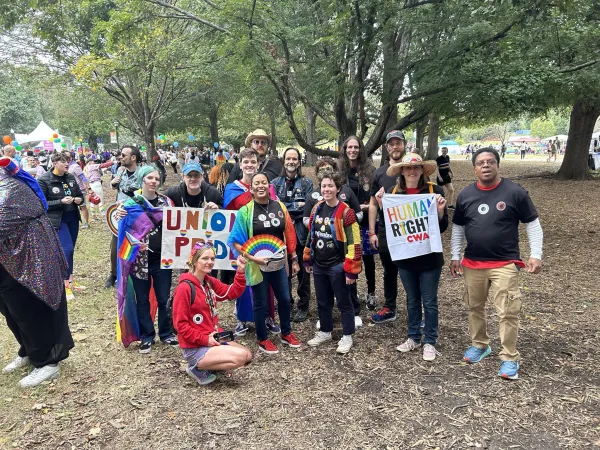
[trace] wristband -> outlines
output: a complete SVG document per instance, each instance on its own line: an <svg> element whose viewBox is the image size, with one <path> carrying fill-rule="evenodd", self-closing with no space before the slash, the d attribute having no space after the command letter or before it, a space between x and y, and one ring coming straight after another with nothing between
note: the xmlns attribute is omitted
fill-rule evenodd
<svg viewBox="0 0 600 450"><path fill-rule="evenodd" d="M295 255L291 257L292 261L296 261L297 263L298 259L298 257L299 256Z"/></svg>
<svg viewBox="0 0 600 450"><path fill-rule="evenodd" d="M376 233L372 232L369 231L368 233L369 237L374 236L376 236Z"/></svg>

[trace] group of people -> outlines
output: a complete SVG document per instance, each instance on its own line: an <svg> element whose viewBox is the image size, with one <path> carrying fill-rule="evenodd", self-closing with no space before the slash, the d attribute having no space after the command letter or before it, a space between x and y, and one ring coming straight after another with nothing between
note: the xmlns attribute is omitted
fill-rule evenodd
<svg viewBox="0 0 600 450"><path fill-rule="evenodd" d="M237 164L223 164L225 182L222 190L206 181L201 163L193 159L182 165L182 182L159 193L163 178L156 165L141 165L141 151L132 145L121 148L120 165L110 184L117 191L119 231L111 244L112 271L105 286L117 285L120 339L125 346L140 341L139 353L149 353L155 343L154 315L158 314L158 336L163 345L179 346L189 366L186 372L201 385L214 381L214 370L229 370L251 362L251 351L230 341L232 335L244 336L253 325L260 351L271 355L280 351L273 337L279 335L281 344L295 349L303 345L292 329L292 323L308 319L312 273L318 317L316 334L305 343L314 348L333 340L334 323L333 312L334 302L340 312L342 333L336 349L341 355L352 350L356 328L362 326L360 311L362 303L373 312L370 319L375 325L396 320L399 277L406 293L407 339L396 348L402 354L421 348L424 361L435 361L438 335L438 287L444 260L442 252L393 261L387 243L382 204L384 194L408 195L427 194L435 196L440 233L446 232L450 221L448 209L453 209L451 275L465 279L471 345L462 358L474 364L490 354L484 307L491 286L499 317L502 363L498 374L505 378L518 379L519 359L516 342L521 303L517 277L521 267L535 274L541 271L542 231L536 210L526 190L499 175L500 155L492 148L480 148L473 153L472 160L477 180L459 193L453 205L452 173L446 148L436 161L425 161L416 153L405 153L406 140L402 131L390 130L385 141L390 158L376 170L360 138L352 135L342 144L338 160L326 157L316 161L317 186L302 173L301 153L293 147L286 149L281 159L269 157L271 137L261 128L249 134ZM216 252L210 243L195 245L189 257L189 271L180 275L172 297L172 315L169 307L173 270L161 268L162 213L166 206L238 210L237 217L227 243L237 258L237 271L214 272ZM63 154L53 156L54 170L40 178L40 191L48 205L48 217L65 255L64 286L72 282L72 254L83 195L75 179L66 172L69 162ZM285 251L281 258L261 258L244 251L245 242L261 234L285 243ZM237 325L228 335L219 327L217 301L236 300ZM518 225L525 222L531 250L527 265L519 258ZM377 312L375 257L379 255L383 271L383 304ZM8 317L12 314L1 305L10 302L10 292L0 289L0 311ZM139 242L139 250L133 258L126 257L131 238ZM23 346L11 369L22 366L28 350ZM361 297L356 281L364 273L367 288ZM296 277L297 305L292 291ZM438 185L429 180L437 172ZM7 266L0 253L0 268ZM468 243L461 258L464 241Z"/></svg>

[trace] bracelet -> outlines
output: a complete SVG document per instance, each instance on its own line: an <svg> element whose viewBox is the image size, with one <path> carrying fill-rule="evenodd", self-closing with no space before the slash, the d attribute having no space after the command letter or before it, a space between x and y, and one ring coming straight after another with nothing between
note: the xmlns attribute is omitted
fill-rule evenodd
<svg viewBox="0 0 600 450"><path fill-rule="evenodd" d="M291 257L292 261L296 261L297 263L298 259L298 257L299 256L295 255Z"/></svg>
<svg viewBox="0 0 600 450"><path fill-rule="evenodd" d="M372 232L368 232L368 236L370 237L372 236L376 236L376 233Z"/></svg>

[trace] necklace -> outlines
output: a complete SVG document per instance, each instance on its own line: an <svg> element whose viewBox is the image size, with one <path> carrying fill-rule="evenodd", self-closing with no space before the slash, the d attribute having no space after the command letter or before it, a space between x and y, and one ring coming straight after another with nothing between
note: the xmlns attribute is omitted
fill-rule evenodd
<svg viewBox="0 0 600 450"><path fill-rule="evenodd" d="M267 217L269 213L268 209L270 204L270 201L268 201L266 209L261 203L260 203L255 200L255 202L254 200L255 205L261 206L259 207L266 213Z"/></svg>

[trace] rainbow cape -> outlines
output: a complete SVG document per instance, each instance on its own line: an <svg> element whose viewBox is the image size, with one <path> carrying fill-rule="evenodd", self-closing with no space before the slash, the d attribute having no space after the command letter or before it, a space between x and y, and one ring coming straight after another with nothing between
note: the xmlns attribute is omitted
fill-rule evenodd
<svg viewBox="0 0 600 450"><path fill-rule="evenodd" d="M241 195L245 195L248 203L252 199L252 195L248 189L238 180L237 180L232 183L227 184L224 193L224 197L223 206L226 210L230 204L234 199Z"/></svg>
<svg viewBox="0 0 600 450"><path fill-rule="evenodd" d="M117 316L116 339L122 342L126 348L133 342L141 340L137 312L137 304L131 278L131 273L135 260L130 261L126 259L117 258ZM117 242L117 248L121 249L128 234L134 239L139 241L145 237L162 219L163 212L162 208L155 208L141 196L137 196L127 201L124 206L128 213L119 223ZM151 289L150 297L152 322L154 322L157 304L153 289Z"/></svg>
<svg viewBox="0 0 600 450"><path fill-rule="evenodd" d="M119 249L118 256L120 258L133 263L136 258L142 242L134 237L129 233L125 231L125 237Z"/></svg>

